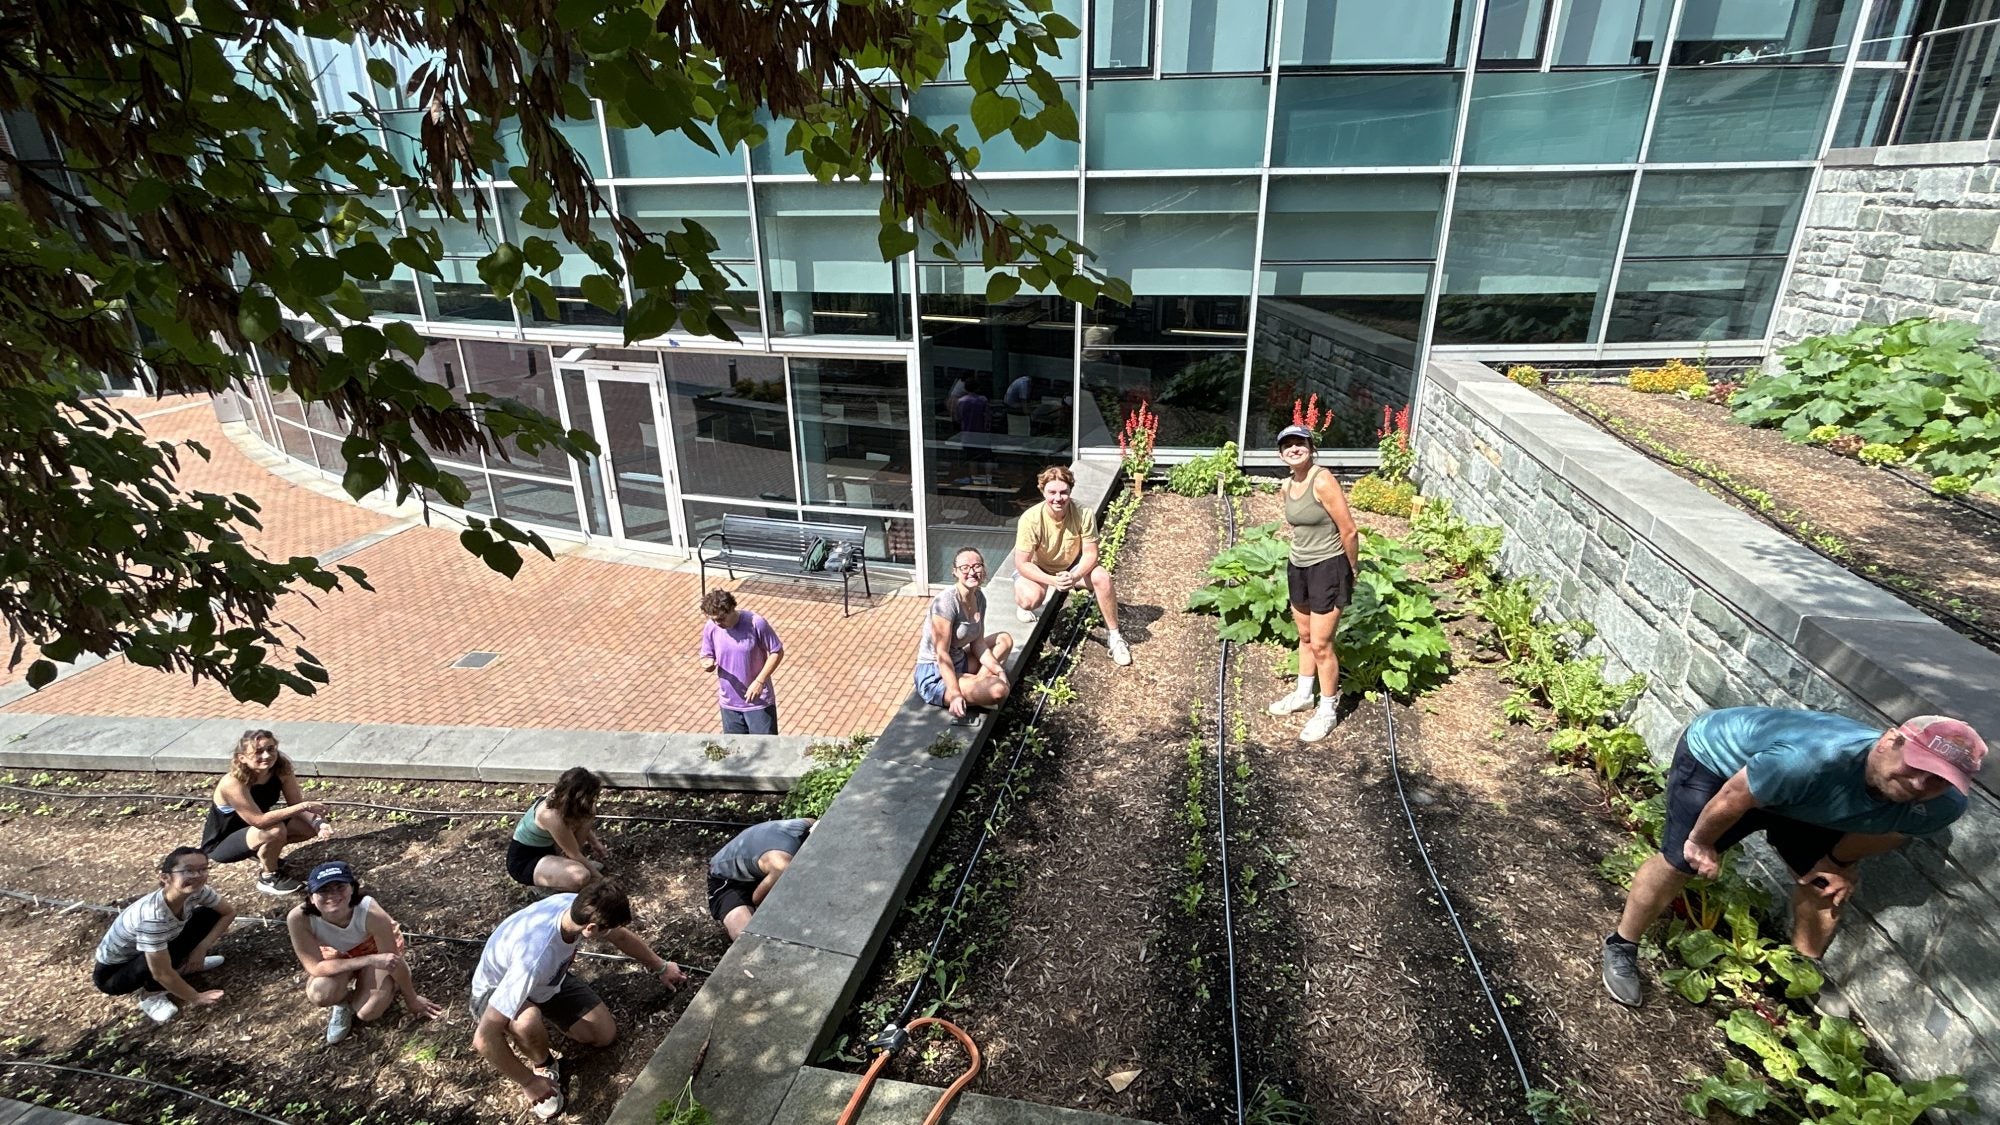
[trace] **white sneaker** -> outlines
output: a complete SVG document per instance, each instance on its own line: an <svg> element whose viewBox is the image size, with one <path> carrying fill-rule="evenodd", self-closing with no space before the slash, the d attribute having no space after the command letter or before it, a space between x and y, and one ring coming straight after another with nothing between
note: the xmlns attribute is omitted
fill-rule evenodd
<svg viewBox="0 0 2000 1125"><path fill-rule="evenodd" d="M1287 715L1308 709L1314 705L1314 697L1310 689L1300 690L1296 688L1293 692L1282 698L1269 704L1266 709L1269 715Z"/></svg>
<svg viewBox="0 0 2000 1125"><path fill-rule="evenodd" d="M213 971L222 967L225 962L224 956L211 954L204 957L203 961L199 965L191 966L185 971L191 973L199 973Z"/></svg>
<svg viewBox="0 0 2000 1125"><path fill-rule="evenodd" d="M348 1036L353 1027L354 1015L352 1008L346 1002L330 1007L326 1035L326 1041L329 1045L341 1042Z"/></svg>
<svg viewBox="0 0 2000 1125"><path fill-rule="evenodd" d="M169 1023L178 1013L178 1008L170 994L162 992L142 993L138 998L138 1006L144 1014L157 1024Z"/></svg>
<svg viewBox="0 0 2000 1125"><path fill-rule="evenodd" d="M1322 710L1315 713L1305 724L1300 733L1300 740L1307 743L1321 741L1334 730L1338 721L1337 712Z"/></svg>
<svg viewBox="0 0 2000 1125"><path fill-rule="evenodd" d="M565 1101L562 1091L562 1057L552 1050L549 1059L541 1066L530 1067L535 1075L548 1079L555 1087L555 1093L550 1097L534 1104L531 1108L535 1118L546 1121L558 1115L564 1107Z"/></svg>
<svg viewBox="0 0 2000 1125"><path fill-rule="evenodd" d="M547 1121L552 1119L562 1112L566 1101L562 1093L559 1089L547 1098L535 1103L531 1108L532 1113L538 1120Z"/></svg>
<svg viewBox="0 0 2000 1125"><path fill-rule="evenodd" d="M1111 659L1117 666L1129 666L1132 662L1132 656L1128 645L1121 635L1114 632L1107 635L1107 645Z"/></svg>
<svg viewBox="0 0 2000 1125"><path fill-rule="evenodd" d="M1039 620L1040 610L1022 607L1017 604L1015 608L1016 620L1022 623L1033 623Z"/></svg>

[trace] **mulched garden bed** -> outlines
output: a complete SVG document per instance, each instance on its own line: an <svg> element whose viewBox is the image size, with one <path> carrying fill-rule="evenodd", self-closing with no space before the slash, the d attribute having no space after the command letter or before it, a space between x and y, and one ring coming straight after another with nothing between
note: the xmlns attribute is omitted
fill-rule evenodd
<svg viewBox="0 0 2000 1125"><path fill-rule="evenodd" d="M110 919L99 914L0 901L0 1024L11 1037L0 1042L0 1060L29 1059L168 1082L292 1122L468 1123L527 1119L523 1102L473 1051L466 997L479 946L412 940L409 957L417 988L446 1009L436 1022L421 1022L397 1007L332 1048L324 1044L325 1015L303 997L303 976L280 928L242 924L251 916L280 920L301 898L264 896L253 891L254 862L216 868L213 885L239 912L239 923L217 948L229 962L204 980L227 993L221 1004L156 1027L126 998L103 997L89 983L92 953ZM166 850L197 838L211 776L53 772L0 779L44 789L48 796L0 790L0 887L64 899L119 905L158 886L151 867ZM346 858L406 931L482 939L499 920L539 895L508 880L502 863L514 816L448 819L334 808L337 836L287 853L294 872L323 858ZM614 872L632 891L639 932L668 958L711 967L726 949L726 937L705 911L705 861L733 830L677 824L606 822ZM576 1052L566 1120L602 1120L704 978L671 993L630 964L581 958L576 968L607 1000L620 1026L620 1039L608 1049ZM128 1122L243 1122L243 1116L139 1085L27 1067L0 1067L0 1094ZM347 799L427 809L521 809L540 791L532 787L305 780L308 799ZM601 812L741 821L775 816L775 799L764 795L631 791L608 794ZM195 801L179 809L160 801L67 799L58 794L76 791L189 793Z"/></svg>
<svg viewBox="0 0 2000 1125"><path fill-rule="evenodd" d="M1212 1124L1234 1118L1227 983L1212 829L1187 824L1192 736L1203 740L1192 792L1212 808L1217 644L1212 620L1180 612L1220 542L1216 503L1159 494L1143 504L1116 573L1136 664L1114 669L1094 643L1068 680L1078 699L1045 718L1044 740L968 895L968 928L951 939L918 1004L961 1024L987 1053L979 1092L1157 1121ZM1523 1094L1487 1003L1410 842L1389 770L1381 704L1354 699L1335 736L1313 747L1295 741L1303 717L1269 718L1262 707L1286 687L1273 671L1285 654L1259 645L1237 651L1230 673L1232 755L1226 772L1246 1091L1276 1121L1282 1092L1322 1123L1524 1121ZM1551 768L1545 740L1525 727L1500 729L1504 686L1475 650L1476 623L1459 623L1453 637L1457 676L1397 714L1406 783L1414 788L1427 841L1498 990L1533 1080L1612 1122L1675 1121L1685 1074L1719 1069L1724 1058L1711 1013L1660 997L1637 1013L1611 1002L1598 980L1597 946L1621 903L1595 865L1624 838L1589 777ZM848 1064L907 996L995 787L1006 752L995 750L972 784L916 887L838 1045ZM892 1076L942 1085L959 1073L958 1051L921 1042L891 1063ZM1251 521L1275 518L1275 496L1248 497ZM1365 525L1400 535L1401 522L1362 516ZM1206 832L1208 856L1198 868L1189 843Z"/></svg>
<svg viewBox="0 0 2000 1125"><path fill-rule="evenodd" d="M2000 647L1993 638L1968 629L1953 616L2000 633L2000 508L1979 497L1957 502L1931 494L1884 471L1818 447L1791 443L1776 429L1750 427L1733 420L1728 408L1670 394L1644 394L1622 386L1579 382L1554 385L1548 396L1588 420L1579 402L1626 424L1611 431L1655 458L1667 456L1662 450L1721 469L1732 487L1725 492L1698 467L1666 466L1746 511L1757 509L1726 492L1761 491L1769 496L1772 522L1847 568L1877 582L1988 647Z"/></svg>

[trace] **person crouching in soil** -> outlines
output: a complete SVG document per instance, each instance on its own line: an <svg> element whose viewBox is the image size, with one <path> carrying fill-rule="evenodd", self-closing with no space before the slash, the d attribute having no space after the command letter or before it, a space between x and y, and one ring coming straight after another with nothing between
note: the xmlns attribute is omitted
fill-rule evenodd
<svg viewBox="0 0 2000 1125"><path fill-rule="evenodd" d="M519 884L560 891L575 891L602 872L608 849L595 831L596 805L605 783L601 776L583 767L573 767L565 771L547 794L534 800L519 819L507 851L507 873Z"/></svg>
<svg viewBox="0 0 2000 1125"><path fill-rule="evenodd" d="M307 876L307 902L293 908L285 919L293 950L307 976L306 993L315 1005L330 1009L325 1041L332 1045L346 1038L357 1019L369 1023L384 1014L399 994L410 1012L424 1019L436 1019L442 1007L416 992L405 958L402 935L393 917L361 889L352 866L334 859L314 866Z"/></svg>
<svg viewBox="0 0 2000 1125"><path fill-rule="evenodd" d="M574 1044L605 1047L614 1041L618 1031L610 1010L590 986L570 973L571 964L585 941L602 939L648 968L670 989L687 979L678 966L657 956L628 926L633 920L628 894L615 882L599 878L573 894L554 894L505 918L488 939L473 978L469 1008L475 1022L474 1047L500 1074L521 1087L535 1117L546 1121L562 1111L564 1103L560 1057L552 1050L546 1024L555 1023Z"/></svg>
<svg viewBox="0 0 2000 1125"><path fill-rule="evenodd" d="M286 847L332 836L326 804L304 801L291 760L279 750L278 738L269 730L252 729L240 736L228 773L216 784L202 834L201 849L214 864L229 864L256 857L263 867L254 889L269 895L289 895L300 891L302 882L283 873L280 860Z"/></svg>
<svg viewBox="0 0 2000 1125"><path fill-rule="evenodd" d="M198 847L176 847L156 865L161 887L133 902L117 915L94 954L93 985L108 996L138 993L138 1006L153 1022L164 1024L177 1016L176 998L194 1008L214 1005L225 996L222 989L198 990L185 978L219 969L225 958L208 952L229 929L236 913L208 883L210 860Z"/></svg>
<svg viewBox="0 0 2000 1125"><path fill-rule="evenodd" d="M741 934L811 832L816 818L798 818L764 822L746 828L712 856L708 871L708 899L711 916L723 924L733 943Z"/></svg>

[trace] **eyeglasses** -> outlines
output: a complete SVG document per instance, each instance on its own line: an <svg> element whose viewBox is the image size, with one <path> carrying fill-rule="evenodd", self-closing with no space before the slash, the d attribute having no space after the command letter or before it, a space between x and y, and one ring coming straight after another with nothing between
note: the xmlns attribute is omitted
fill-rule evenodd
<svg viewBox="0 0 2000 1125"><path fill-rule="evenodd" d="M180 868L171 869L169 873L186 878L205 878L211 873L208 867L194 869Z"/></svg>
<svg viewBox="0 0 2000 1125"><path fill-rule="evenodd" d="M953 566L953 570L959 573L976 573L986 571L986 566L982 563Z"/></svg>

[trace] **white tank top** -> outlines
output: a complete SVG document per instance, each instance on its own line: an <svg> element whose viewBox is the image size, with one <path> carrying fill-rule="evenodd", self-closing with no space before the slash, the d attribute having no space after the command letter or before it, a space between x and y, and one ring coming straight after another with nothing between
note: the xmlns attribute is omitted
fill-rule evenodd
<svg viewBox="0 0 2000 1125"><path fill-rule="evenodd" d="M369 913L373 905L372 897L364 896L354 909L348 924L339 928L332 925L321 915L307 915L310 931L325 955L338 958L367 955L382 951L374 949L367 927ZM365 944L370 947L364 950L359 948Z"/></svg>

